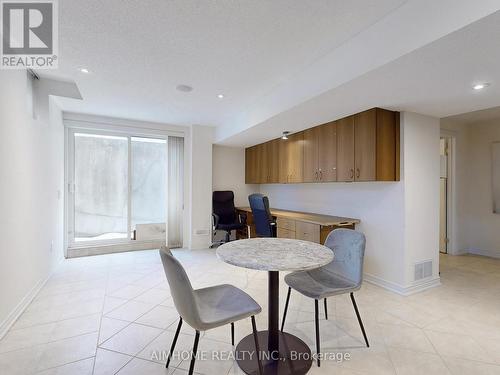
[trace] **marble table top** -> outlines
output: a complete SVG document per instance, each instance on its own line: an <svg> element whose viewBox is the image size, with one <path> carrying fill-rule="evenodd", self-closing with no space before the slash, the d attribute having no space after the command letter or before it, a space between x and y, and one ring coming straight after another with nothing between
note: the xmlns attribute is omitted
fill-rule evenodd
<svg viewBox="0 0 500 375"><path fill-rule="evenodd" d="M219 246L216 253L219 258L225 262L232 265L251 269L267 271L293 271L308 270L320 267L329 263L333 260L334 254L332 250L325 246L312 242L292 239L278 238L253 238L229 242Z"/></svg>

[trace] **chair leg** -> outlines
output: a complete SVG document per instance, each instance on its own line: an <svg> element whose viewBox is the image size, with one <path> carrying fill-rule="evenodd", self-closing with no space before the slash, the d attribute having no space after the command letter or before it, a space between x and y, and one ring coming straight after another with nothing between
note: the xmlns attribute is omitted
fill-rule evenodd
<svg viewBox="0 0 500 375"><path fill-rule="evenodd" d="M233 347L235 345L234 334L235 336L234 326L234 322L232 322L231 325L231 342Z"/></svg>
<svg viewBox="0 0 500 375"><path fill-rule="evenodd" d="M192 356L189 369L189 375L192 375L194 371L194 368L196 357L198 346L199 341L200 333L197 329L196 331L195 338L193 349L192 352Z"/></svg>
<svg viewBox="0 0 500 375"><path fill-rule="evenodd" d="M284 328L285 321L287 313L289 302L291 291L291 287L289 287L288 290L286 301L283 318L282 319L281 332L283 332Z"/></svg>
<svg viewBox="0 0 500 375"><path fill-rule="evenodd" d="M350 295L352 303L354 307L357 318L367 347L369 347L369 344L365 330L357 307L353 293L351 291Z"/></svg>
<svg viewBox="0 0 500 375"><path fill-rule="evenodd" d="M261 360L260 355L260 350L258 340L258 335L256 327L255 318L255 316L251 316L252 326L254 339L256 351L256 358L258 362L259 370L259 374L262 375L263 375L263 369Z"/></svg>
<svg viewBox="0 0 500 375"><path fill-rule="evenodd" d="M315 321L316 335L316 339L317 359L317 364L319 368L320 366L320 342L319 323L319 304L317 299L315 299Z"/></svg>
<svg viewBox="0 0 500 375"><path fill-rule="evenodd" d="M179 320L179 321L174 337L169 353L166 364L166 367L167 369L171 360L175 347L181 328L183 321L181 316Z"/></svg>
<svg viewBox="0 0 500 375"><path fill-rule="evenodd" d="M327 303L327 298L324 298L324 305L325 315L325 319L328 320L328 316Z"/></svg>

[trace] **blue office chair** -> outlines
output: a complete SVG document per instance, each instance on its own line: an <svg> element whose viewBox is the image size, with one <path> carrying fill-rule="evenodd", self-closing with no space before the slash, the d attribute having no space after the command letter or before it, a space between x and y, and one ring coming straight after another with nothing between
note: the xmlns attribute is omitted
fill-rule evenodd
<svg viewBox="0 0 500 375"><path fill-rule="evenodd" d="M269 206L269 202L268 197L261 194L253 194L249 196L249 201L252 212L257 237L276 237L276 224L270 212Z"/></svg>

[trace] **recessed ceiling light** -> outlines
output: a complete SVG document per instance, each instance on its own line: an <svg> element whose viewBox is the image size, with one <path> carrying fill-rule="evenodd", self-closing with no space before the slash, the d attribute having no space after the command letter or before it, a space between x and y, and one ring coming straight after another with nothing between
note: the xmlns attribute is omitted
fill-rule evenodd
<svg viewBox="0 0 500 375"><path fill-rule="evenodd" d="M90 73L89 69L85 68L81 67L83 68L79 68L79 71L82 73L88 74Z"/></svg>
<svg viewBox="0 0 500 375"><path fill-rule="evenodd" d="M291 133L288 131L283 131L283 134L281 138L284 140L287 140L288 139L288 135Z"/></svg>
<svg viewBox="0 0 500 375"><path fill-rule="evenodd" d="M181 84L176 87L176 88L178 91L185 92L191 92L193 89L194 88L188 85L182 84Z"/></svg>
<svg viewBox="0 0 500 375"><path fill-rule="evenodd" d="M487 83L477 83L479 84L475 84L473 87L474 90L481 90L489 86L491 84Z"/></svg>
<svg viewBox="0 0 500 375"><path fill-rule="evenodd" d="M223 99L224 97L224 95L223 94L219 94L216 96L220 99Z"/></svg>

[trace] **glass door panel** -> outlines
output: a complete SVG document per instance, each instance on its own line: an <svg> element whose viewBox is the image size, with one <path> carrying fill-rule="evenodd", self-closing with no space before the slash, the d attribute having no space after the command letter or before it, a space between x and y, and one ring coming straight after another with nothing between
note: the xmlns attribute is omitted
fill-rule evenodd
<svg viewBox="0 0 500 375"><path fill-rule="evenodd" d="M109 240L125 239L129 238L128 222L129 166L129 151L128 138L124 137L82 133L74 133L74 242Z"/></svg>
<svg viewBox="0 0 500 375"><path fill-rule="evenodd" d="M131 137L131 229L137 240L165 239L166 218L167 168L167 140L161 139Z"/></svg>

